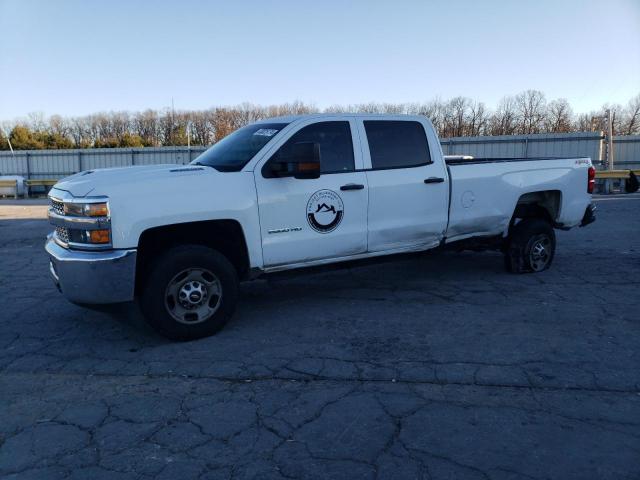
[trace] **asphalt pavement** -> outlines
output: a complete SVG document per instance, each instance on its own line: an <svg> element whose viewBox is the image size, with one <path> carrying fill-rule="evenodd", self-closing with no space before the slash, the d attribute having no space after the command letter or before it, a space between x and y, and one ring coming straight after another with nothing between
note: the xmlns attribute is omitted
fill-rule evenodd
<svg viewBox="0 0 640 480"><path fill-rule="evenodd" d="M640 195L597 198L598 220L591 226L558 233L558 248L552 268L540 274L514 275L505 273L499 253L435 252L340 270L250 282L241 286L242 301L235 317L218 336L187 343L170 343L146 326L135 306L120 306L103 313L70 305L51 284L43 243L48 230L43 202L0 202L0 477L27 479L210 478L453 479L640 479Z"/></svg>

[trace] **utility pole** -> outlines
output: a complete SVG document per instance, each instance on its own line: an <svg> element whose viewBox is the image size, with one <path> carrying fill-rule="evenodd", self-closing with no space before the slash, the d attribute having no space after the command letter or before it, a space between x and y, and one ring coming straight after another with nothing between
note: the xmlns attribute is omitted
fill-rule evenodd
<svg viewBox="0 0 640 480"><path fill-rule="evenodd" d="M606 149L604 161L604 170L614 170L613 143L613 118L611 109L607 109L605 112L605 116L601 121L606 121L606 125L602 125L606 133ZM605 194L611 193L612 189L612 179L606 177L602 186Z"/></svg>
<svg viewBox="0 0 640 480"><path fill-rule="evenodd" d="M2 129L7 140L8 145L13 157L15 158L15 153L12 147L12 145L10 140L10 136L11 135L7 134L6 130Z"/></svg>
<svg viewBox="0 0 640 480"><path fill-rule="evenodd" d="M4 134L7 140L7 142L13 158L15 162L15 153L12 147L12 145L10 139L10 135L3 129L5 128L0 127L0 128ZM17 194L17 185L16 187L16 196ZM2 175L2 173L0 170L0 175Z"/></svg>
<svg viewBox="0 0 640 480"><path fill-rule="evenodd" d="M613 139L613 122L612 113L611 109L607 109L606 113L607 115L607 132L608 130L607 139L607 164L608 170L614 170L614 162Z"/></svg>

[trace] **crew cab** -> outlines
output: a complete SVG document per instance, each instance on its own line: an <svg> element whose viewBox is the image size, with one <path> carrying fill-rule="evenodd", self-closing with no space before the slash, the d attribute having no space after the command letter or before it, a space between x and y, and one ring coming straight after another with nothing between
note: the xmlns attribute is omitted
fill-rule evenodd
<svg viewBox="0 0 640 480"><path fill-rule="evenodd" d="M238 282L278 271L407 252L422 251L449 244L502 250L507 270L514 273L539 272L549 268L555 253L555 230L587 225L595 219L591 198L595 172L589 158L483 159L468 157L444 157L432 123L425 117L396 115L317 115L271 118L240 128L209 148L189 165L154 165L84 171L60 181L50 192L49 220L56 228L46 241L52 279L63 294L75 304L90 305L139 300L146 319L160 332L171 339L191 339L214 334L230 319L238 301Z"/></svg>

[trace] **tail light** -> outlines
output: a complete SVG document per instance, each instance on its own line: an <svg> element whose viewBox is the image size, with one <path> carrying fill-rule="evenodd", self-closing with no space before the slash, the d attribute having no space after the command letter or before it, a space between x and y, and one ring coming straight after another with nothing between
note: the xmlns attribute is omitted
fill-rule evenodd
<svg viewBox="0 0 640 480"><path fill-rule="evenodd" d="M594 189L595 183L595 175L596 171L594 167L592 165L588 170L588 181L587 192L591 194L592 194Z"/></svg>

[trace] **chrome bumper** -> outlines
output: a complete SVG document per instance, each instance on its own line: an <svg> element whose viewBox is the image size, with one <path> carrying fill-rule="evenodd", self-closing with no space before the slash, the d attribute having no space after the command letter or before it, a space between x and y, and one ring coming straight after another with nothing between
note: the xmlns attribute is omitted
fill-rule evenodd
<svg viewBox="0 0 640 480"><path fill-rule="evenodd" d="M82 251L66 249L55 242L52 235L48 235L45 249L50 259L49 269L53 281L64 296L73 303L96 304L115 303L133 300L134 296L136 257L136 250Z"/></svg>

